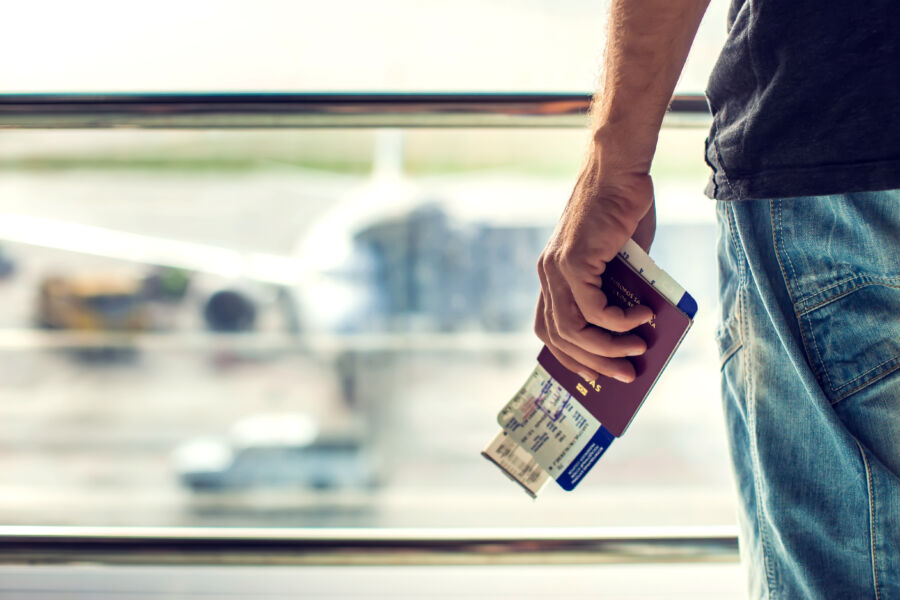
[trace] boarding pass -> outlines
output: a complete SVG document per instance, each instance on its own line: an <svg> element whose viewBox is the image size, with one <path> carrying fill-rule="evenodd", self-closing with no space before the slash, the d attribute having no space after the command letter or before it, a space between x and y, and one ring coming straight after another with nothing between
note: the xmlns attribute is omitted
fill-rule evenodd
<svg viewBox="0 0 900 600"><path fill-rule="evenodd" d="M573 490L609 447L615 437L586 407L539 363L518 391L499 413L497 419L501 429L482 452L483 456L495 464L533 498L549 480L553 479L566 491ZM637 244L630 240L619 253L619 257L668 301L691 318L696 311L696 304L680 285L657 266ZM585 381L577 384L578 390L585 391L588 386L597 386L598 392L600 383Z"/></svg>

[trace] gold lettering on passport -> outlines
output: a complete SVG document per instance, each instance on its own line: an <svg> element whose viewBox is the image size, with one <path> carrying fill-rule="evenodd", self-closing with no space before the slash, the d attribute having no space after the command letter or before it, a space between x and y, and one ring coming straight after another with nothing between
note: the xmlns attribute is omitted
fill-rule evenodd
<svg viewBox="0 0 900 600"><path fill-rule="evenodd" d="M616 288L615 293L622 303L624 303L629 308L641 303L639 298L635 294L616 279L611 279Z"/></svg>
<svg viewBox="0 0 900 600"><path fill-rule="evenodd" d="M631 308L642 303L640 299L632 292L617 280L615 279L611 279L616 288L615 293L619 300L629 308ZM656 314L654 313L648 323L652 328L656 329Z"/></svg>

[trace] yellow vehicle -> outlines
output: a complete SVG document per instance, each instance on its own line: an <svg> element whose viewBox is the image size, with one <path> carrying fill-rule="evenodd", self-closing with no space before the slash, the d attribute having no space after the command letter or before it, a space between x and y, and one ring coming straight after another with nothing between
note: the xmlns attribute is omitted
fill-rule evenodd
<svg viewBox="0 0 900 600"><path fill-rule="evenodd" d="M151 327L151 314L141 278L120 274L90 274L70 276L54 276L44 279L40 286L37 320L40 326L48 328L93 331L145 331Z"/></svg>

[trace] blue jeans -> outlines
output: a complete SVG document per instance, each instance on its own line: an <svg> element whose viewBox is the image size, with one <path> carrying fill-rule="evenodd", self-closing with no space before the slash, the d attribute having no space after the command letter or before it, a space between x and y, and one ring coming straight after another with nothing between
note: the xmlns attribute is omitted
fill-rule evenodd
<svg viewBox="0 0 900 600"><path fill-rule="evenodd" d="M741 556L749 571L751 598L817 598L878 599L900 598L900 190L823 197L725 202L718 203L721 318L717 336L722 364L723 399L740 502Z"/></svg>

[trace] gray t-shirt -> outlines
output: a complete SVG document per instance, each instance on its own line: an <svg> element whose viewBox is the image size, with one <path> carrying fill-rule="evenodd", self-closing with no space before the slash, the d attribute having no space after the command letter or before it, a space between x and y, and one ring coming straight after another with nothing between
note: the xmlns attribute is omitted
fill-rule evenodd
<svg viewBox="0 0 900 600"><path fill-rule="evenodd" d="M733 0L729 16L729 37L710 77L707 94L714 118L706 149L706 158L713 172L707 191L710 197L727 200L822 195L900 188L900 0L869 0L859 3L800 0Z"/></svg>

